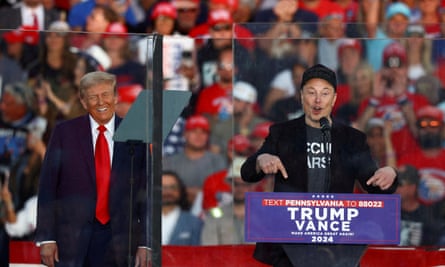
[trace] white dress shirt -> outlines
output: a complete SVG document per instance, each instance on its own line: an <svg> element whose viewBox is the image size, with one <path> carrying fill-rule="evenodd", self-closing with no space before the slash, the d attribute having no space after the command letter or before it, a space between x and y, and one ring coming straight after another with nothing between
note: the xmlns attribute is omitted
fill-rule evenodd
<svg viewBox="0 0 445 267"><path fill-rule="evenodd" d="M179 218L180 212L180 208L176 207L174 210L167 214L166 215L162 214L162 245L168 245L170 241L171 237L176 225Z"/></svg>
<svg viewBox="0 0 445 267"><path fill-rule="evenodd" d="M22 25L25 25L30 26L34 25L34 13L37 17L38 21L38 29L40 30L44 30L44 10L43 5L39 5L35 8L31 8L27 6L22 3L21 8Z"/></svg>
<svg viewBox="0 0 445 267"><path fill-rule="evenodd" d="M114 145L113 138L115 127L115 115L113 115L109 122L104 125L107 129L104 133L105 136L108 144L110 156L110 163L112 163L113 153L113 149ZM93 145L94 150L95 150L95 146L99 133L99 129L98 131L99 124L90 116L89 115L91 128L92 133Z"/></svg>

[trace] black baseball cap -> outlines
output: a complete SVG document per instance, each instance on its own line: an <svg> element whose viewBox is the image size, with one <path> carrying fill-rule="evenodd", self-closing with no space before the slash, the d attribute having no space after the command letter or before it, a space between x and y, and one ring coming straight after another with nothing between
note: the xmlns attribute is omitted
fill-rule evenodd
<svg viewBox="0 0 445 267"><path fill-rule="evenodd" d="M329 68L321 64L317 64L307 69L303 74L301 85L301 90L307 82L308 81L315 78L322 79L326 81L333 86L335 93L337 89L337 80L335 72L333 71Z"/></svg>

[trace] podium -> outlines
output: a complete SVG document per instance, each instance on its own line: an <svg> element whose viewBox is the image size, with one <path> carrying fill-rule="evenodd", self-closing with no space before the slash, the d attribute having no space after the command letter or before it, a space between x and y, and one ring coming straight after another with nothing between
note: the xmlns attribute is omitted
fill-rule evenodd
<svg viewBox="0 0 445 267"><path fill-rule="evenodd" d="M259 259L265 259L272 256L270 251L284 251L294 266L306 266L329 267L333 266L350 267L356 267L369 244L384 245L397 245L400 241L400 196L396 194L351 194L279 192L246 192L245 238L246 242L258 242L255 252L255 257Z"/></svg>

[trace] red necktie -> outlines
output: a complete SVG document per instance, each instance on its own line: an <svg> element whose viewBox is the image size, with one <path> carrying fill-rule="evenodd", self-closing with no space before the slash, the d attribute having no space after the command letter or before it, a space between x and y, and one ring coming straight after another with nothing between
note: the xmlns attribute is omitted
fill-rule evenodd
<svg viewBox="0 0 445 267"><path fill-rule="evenodd" d="M38 17L37 17L36 13L33 12L32 17L33 15L33 26L37 29L39 29Z"/></svg>
<svg viewBox="0 0 445 267"><path fill-rule="evenodd" d="M108 145L107 141L105 137L104 133L107 129L101 124L97 129L99 130L99 134L96 142L95 155L96 175L97 197L96 212L96 216L97 220L103 224L107 223L110 219L108 202L109 198L109 189L111 168L110 157Z"/></svg>

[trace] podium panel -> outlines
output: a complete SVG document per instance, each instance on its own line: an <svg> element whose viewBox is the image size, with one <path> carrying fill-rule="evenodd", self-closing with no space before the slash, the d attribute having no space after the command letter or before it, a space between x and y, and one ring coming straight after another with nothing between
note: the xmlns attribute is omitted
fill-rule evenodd
<svg viewBox="0 0 445 267"><path fill-rule="evenodd" d="M368 194L342 194L320 193L267 193L249 192L246 196L246 210L245 239L249 242L295 243L328 244L400 244L400 196L396 194L392 195Z"/></svg>

